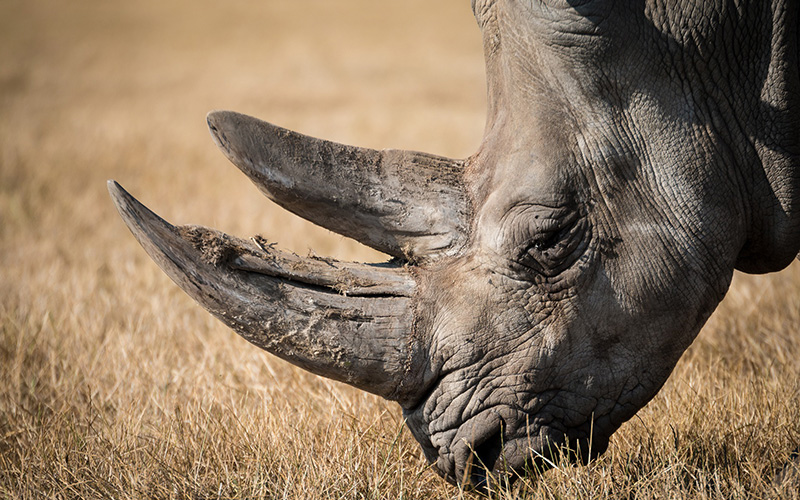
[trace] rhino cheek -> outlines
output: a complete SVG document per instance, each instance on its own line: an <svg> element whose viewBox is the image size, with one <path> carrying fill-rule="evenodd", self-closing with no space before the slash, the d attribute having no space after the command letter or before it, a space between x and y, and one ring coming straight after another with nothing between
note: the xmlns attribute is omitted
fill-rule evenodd
<svg viewBox="0 0 800 500"><path fill-rule="evenodd" d="M592 383L584 388L586 393L597 397L595 429L608 436L647 403L663 385L683 353L693 340L723 296L730 282L731 274L700 264L707 259L698 258L690 252L679 261L671 258L668 249L658 246L659 239L636 239L627 234L612 256L604 255L598 269L586 286L578 311L574 332L582 332L576 342L584 347L583 359L587 370L582 378ZM664 244L679 245L663 236ZM673 229L670 237L677 238L677 231Z"/></svg>

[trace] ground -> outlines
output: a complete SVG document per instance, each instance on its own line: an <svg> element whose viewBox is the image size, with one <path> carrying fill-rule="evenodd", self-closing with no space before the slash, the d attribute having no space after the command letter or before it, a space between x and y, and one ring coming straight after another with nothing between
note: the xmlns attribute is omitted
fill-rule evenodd
<svg viewBox="0 0 800 500"><path fill-rule="evenodd" d="M447 485L428 469L395 404L301 371L249 345L193 303L155 267L125 228L108 198L104 181L114 178L171 222L209 225L240 236L259 234L305 256L308 252L355 260L381 260L381 255L300 220L271 204L214 148L203 119L211 108L241 111L308 134L362 146L407 148L456 157L469 156L479 144L484 120L484 77L480 37L466 0L371 2L364 0L280 0L265 2L190 0L124 2L7 0L0 3L0 498L450 498L470 495ZM799 498L800 479L780 473L800 439L800 262L782 273L760 277L737 275L731 291L657 397L614 436L608 453L588 467L560 466L539 480L523 479L512 493L533 498Z"/></svg>

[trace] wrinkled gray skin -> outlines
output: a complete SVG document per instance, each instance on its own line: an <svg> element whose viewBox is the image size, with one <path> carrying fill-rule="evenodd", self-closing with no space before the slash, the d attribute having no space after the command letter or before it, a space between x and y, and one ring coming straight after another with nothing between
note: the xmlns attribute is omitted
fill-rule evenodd
<svg viewBox="0 0 800 500"><path fill-rule="evenodd" d="M203 228L170 226L112 182L109 188L125 221L153 258L195 299L253 343L318 374L347 382L400 403L411 431L438 472L450 481L485 488L506 474L511 480L532 465L543 465L565 447L583 461L604 451L610 435L653 397L728 288L734 268L758 274L786 267L800 250L800 95L797 2L661 1L472 0L483 35L487 67L489 106L485 137L476 154L462 161L403 151L371 151L312 139L233 112L210 113L209 125L220 148L269 197L295 213L396 257L385 265L351 264L296 256Z"/></svg>

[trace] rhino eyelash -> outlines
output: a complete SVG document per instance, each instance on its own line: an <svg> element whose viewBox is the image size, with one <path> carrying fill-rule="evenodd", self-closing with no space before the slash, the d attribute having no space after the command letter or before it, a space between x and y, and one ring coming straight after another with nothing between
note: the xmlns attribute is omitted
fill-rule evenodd
<svg viewBox="0 0 800 500"><path fill-rule="evenodd" d="M542 232L529 243L522 251L521 256L537 254L547 258L550 252L559 250L559 245L568 246L563 244L572 236L574 225L569 226Z"/></svg>
<svg viewBox="0 0 800 500"><path fill-rule="evenodd" d="M528 246L526 253L530 253L530 250L535 250L539 252L546 252L554 247L559 243L562 238L561 231L556 231L547 234L543 237L536 239L532 244Z"/></svg>
<svg viewBox="0 0 800 500"><path fill-rule="evenodd" d="M520 265L538 272L546 272L550 267L557 266L561 257L559 255L560 251L558 247L561 242L561 235L559 231L536 240L522 249L516 260Z"/></svg>
<svg viewBox="0 0 800 500"><path fill-rule="evenodd" d="M577 255L586 244L585 224L578 218L573 223L551 231L544 231L527 244L521 248L515 260L516 264L537 273L547 275L557 274L569 267Z"/></svg>

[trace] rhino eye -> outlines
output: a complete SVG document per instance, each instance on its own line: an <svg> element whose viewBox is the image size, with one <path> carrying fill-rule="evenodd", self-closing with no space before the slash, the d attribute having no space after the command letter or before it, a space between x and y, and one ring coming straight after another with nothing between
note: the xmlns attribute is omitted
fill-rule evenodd
<svg viewBox="0 0 800 500"><path fill-rule="evenodd" d="M554 232L546 233L541 236L530 245L528 249L530 251L532 250L542 252L546 255L548 251L555 248L561 240L562 235L560 231L552 231Z"/></svg>
<svg viewBox="0 0 800 500"><path fill-rule="evenodd" d="M585 226L582 220L576 218L566 221L564 225L545 230L541 230L531 237L521 248L514 262L522 267L521 271L532 271L543 276L554 276L562 272L569 267L576 261L584 247Z"/></svg>

